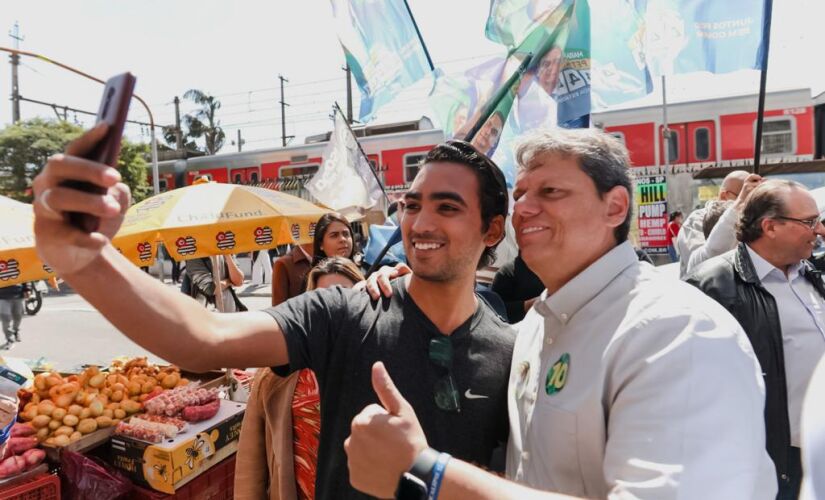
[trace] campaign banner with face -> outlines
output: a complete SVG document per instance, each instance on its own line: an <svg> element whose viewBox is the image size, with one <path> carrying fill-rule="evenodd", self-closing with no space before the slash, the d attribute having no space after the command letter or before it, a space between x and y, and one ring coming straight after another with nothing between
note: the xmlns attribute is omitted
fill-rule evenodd
<svg viewBox="0 0 825 500"><path fill-rule="evenodd" d="M432 69L426 55L425 49L416 31L413 20L403 0L331 0L338 38L344 51L346 60L362 93L359 121L368 122L379 108L392 100L404 88L431 74Z"/></svg>

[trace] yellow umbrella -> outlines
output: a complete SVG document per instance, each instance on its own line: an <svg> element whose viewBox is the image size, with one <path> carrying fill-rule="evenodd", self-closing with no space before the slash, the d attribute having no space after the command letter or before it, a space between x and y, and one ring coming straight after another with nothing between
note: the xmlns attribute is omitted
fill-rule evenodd
<svg viewBox="0 0 825 500"><path fill-rule="evenodd" d="M178 260L223 254L232 254L269 248L283 244L312 242L316 220L329 211L300 198L277 191L255 187L210 182L185 187L151 197L131 207L113 243L122 253L133 260L133 255L143 255L147 266L154 252L152 248L158 241L162 241L172 257Z"/></svg>
<svg viewBox="0 0 825 500"><path fill-rule="evenodd" d="M31 206L0 195L0 287L10 286L14 284L50 278L54 276L54 272L40 260L36 252L33 228L34 214Z"/></svg>

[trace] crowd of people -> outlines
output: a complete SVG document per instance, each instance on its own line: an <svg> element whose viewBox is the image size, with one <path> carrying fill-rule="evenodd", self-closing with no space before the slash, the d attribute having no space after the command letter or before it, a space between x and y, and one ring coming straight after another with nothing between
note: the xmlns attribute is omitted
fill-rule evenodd
<svg viewBox="0 0 825 500"><path fill-rule="evenodd" d="M519 250L516 260L500 269L491 289L506 295L502 315L476 293L476 271L490 263L504 235L510 197L501 170L468 142L450 141L432 148L400 204L398 219L408 266L381 269L364 282L358 249L348 221L332 213L319 220L312 245L297 246L274 263L271 309L219 315L161 284L130 264L109 242L128 206L129 194L116 170L78 158L101 139L104 128L95 128L70 145L65 154L51 158L34 183L37 245L40 256L123 333L156 355L195 371L226 367L258 367L241 434L235 493L237 498L587 498L798 498L803 479L812 495L823 478L808 466L822 459L808 445L805 394L825 347L825 284L808 260L818 235L825 235L816 204L803 186L736 171L724 179L718 200L688 215L672 236L684 280L672 279L641 259L629 241L633 201L628 152L619 141L597 130L543 130L526 137L514 151L519 168L513 193L512 224ZM65 222L67 210L101 216L101 233L86 234ZM108 191L100 196L76 192L60 184L67 179L93 182ZM223 275L229 284L237 282L231 258Z"/></svg>

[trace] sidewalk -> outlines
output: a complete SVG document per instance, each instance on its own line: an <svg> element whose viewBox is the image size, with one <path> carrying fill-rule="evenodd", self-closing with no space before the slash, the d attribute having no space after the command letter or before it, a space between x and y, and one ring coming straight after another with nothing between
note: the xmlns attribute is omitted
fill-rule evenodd
<svg viewBox="0 0 825 500"><path fill-rule="evenodd" d="M236 288L237 293L239 297L248 297L252 296L257 297L271 297L271 284L267 284L255 285L250 282L246 282L241 286Z"/></svg>

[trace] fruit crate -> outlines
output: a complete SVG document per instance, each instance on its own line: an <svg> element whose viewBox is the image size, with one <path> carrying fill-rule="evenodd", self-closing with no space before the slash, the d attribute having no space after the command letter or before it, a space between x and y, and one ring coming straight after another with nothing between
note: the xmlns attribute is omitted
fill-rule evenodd
<svg viewBox="0 0 825 500"><path fill-rule="evenodd" d="M235 454L230 457L225 459L192 481L188 483L171 495L136 486L128 500L232 500L234 487Z"/></svg>
<svg viewBox="0 0 825 500"><path fill-rule="evenodd" d="M0 500L60 500L60 481L57 475L51 474L44 474L32 480L4 489L0 490Z"/></svg>

